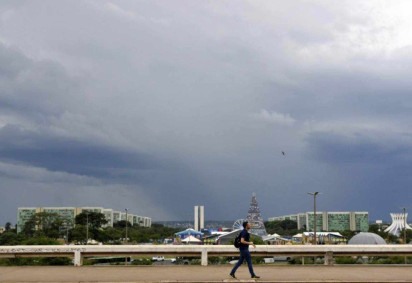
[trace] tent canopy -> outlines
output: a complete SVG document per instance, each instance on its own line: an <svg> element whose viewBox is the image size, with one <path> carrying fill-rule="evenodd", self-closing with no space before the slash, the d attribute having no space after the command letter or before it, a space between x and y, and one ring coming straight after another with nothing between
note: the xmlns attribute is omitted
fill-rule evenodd
<svg viewBox="0 0 412 283"><path fill-rule="evenodd" d="M202 241L198 239L193 236L191 236L191 235L187 237L180 242L187 243L198 243Z"/></svg>
<svg viewBox="0 0 412 283"><path fill-rule="evenodd" d="M200 238L202 238L203 233L197 231L193 229L190 228L183 231L175 233L175 235L181 239L185 239L187 237L192 236L199 239Z"/></svg>

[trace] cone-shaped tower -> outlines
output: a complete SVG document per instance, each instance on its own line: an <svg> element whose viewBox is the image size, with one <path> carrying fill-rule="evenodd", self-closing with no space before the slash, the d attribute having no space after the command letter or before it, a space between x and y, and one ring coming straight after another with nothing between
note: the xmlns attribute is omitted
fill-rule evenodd
<svg viewBox="0 0 412 283"><path fill-rule="evenodd" d="M252 194L252 199L250 205L250 206L246 220L251 224L251 229L249 232L256 235L263 237L263 236L267 236L267 233L264 224L263 219L260 214L260 210L258 204L255 193Z"/></svg>

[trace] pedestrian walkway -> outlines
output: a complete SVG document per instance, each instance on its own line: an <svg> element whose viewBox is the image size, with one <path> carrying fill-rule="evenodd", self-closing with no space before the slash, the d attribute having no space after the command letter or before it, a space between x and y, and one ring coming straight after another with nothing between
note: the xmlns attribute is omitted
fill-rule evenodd
<svg viewBox="0 0 412 283"><path fill-rule="evenodd" d="M63 282L67 283L76 282L100 282L104 283L113 282L160 282L164 283L171 282L256 282L250 278L246 266L241 266L236 274L238 280L229 278L230 269L234 266L229 265L209 266L179 266L90 266L74 267L70 266L58 267L49 266L45 267L0 267L0 283L29 282ZM348 282L352 283L359 282L412 282L412 266L399 265L395 266L358 265L326 266L256 265L255 270L261 278L257 282L308 282L312 283L319 282Z"/></svg>

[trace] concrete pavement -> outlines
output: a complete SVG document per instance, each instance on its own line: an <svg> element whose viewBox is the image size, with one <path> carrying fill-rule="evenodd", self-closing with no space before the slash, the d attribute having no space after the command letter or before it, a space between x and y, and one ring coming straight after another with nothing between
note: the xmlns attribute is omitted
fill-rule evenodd
<svg viewBox="0 0 412 283"><path fill-rule="evenodd" d="M0 267L0 283L23 282L63 282L67 283L76 282L140 282L230 282L255 282L250 277L246 265L239 268L236 275L239 280L231 279L228 275L233 265L205 266L188 266L179 265L175 266L90 266L74 267L70 266L58 267L53 266L41 267ZM412 266L399 265L395 266L357 265L321 266L267 265L255 265L255 273L262 277L257 282L335 282L375 282L412 282Z"/></svg>

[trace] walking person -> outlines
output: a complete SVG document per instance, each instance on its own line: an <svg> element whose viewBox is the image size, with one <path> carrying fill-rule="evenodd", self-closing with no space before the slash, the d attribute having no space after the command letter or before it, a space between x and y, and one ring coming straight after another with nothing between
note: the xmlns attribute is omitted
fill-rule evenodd
<svg viewBox="0 0 412 283"><path fill-rule="evenodd" d="M251 255L249 251L249 245L251 245L255 248L256 247L254 243L250 241L250 235L248 231L251 229L251 224L246 221L244 222L243 223L243 229L240 234L240 245L239 249L240 253L240 257L238 261L230 273L231 277L236 279L235 273L237 269L241 266L244 261L245 260L246 260L250 274L251 274L251 278L257 278L255 279L261 278L255 274L253 269Z"/></svg>

